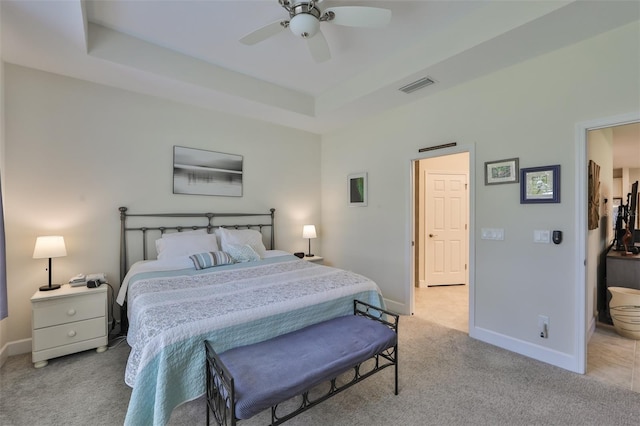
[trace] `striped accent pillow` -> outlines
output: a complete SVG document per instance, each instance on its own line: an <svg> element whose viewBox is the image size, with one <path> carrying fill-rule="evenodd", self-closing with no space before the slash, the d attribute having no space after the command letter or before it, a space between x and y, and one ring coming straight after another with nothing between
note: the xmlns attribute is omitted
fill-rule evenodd
<svg viewBox="0 0 640 426"><path fill-rule="evenodd" d="M193 262L196 270L204 269L222 265L230 264L235 263L233 259L230 255L225 252L221 251L216 251L212 252L208 252L200 253L189 256Z"/></svg>

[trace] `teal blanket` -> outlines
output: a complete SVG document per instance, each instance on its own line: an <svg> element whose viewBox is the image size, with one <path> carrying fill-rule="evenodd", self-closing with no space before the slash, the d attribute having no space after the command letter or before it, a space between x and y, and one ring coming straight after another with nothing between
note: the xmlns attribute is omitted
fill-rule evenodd
<svg viewBox="0 0 640 426"><path fill-rule="evenodd" d="M130 280L128 289L129 331L127 339L131 349L124 380L133 388L124 425L163 425L168 422L172 411L176 406L199 397L205 393L205 359L204 340L208 340L220 352L239 346L258 342L323 321L352 313L354 298L384 308L383 300L376 283L355 273L308 262L289 255L255 262L217 267L199 271L195 269L165 272L153 272L136 275Z"/></svg>

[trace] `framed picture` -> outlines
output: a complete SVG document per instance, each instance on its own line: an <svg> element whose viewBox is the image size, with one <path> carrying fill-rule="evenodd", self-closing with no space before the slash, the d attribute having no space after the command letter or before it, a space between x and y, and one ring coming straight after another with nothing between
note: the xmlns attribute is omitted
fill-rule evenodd
<svg viewBox="0 0 640 426"><path fill-rule="evenodd" d="M243 184L243 157L239 155L174 146L173 183L173 194L181 194L227 196L242 196Z"/></svg>
<svg viewBox="0 0 640 426"><path fill-rule="evenodd" d="M546 166L521 169L520 186L520 200L521 204L532 203L560 203L560 165Z"/></svg>
<svg viewBox="0 0 640 426"><path fill-rule="evenodd" d="M511 183L517 183L519 180L519 158L512 158L497 161L485 162L485 185L489 185Z"/></svg>
<svg viewBox="0 0 640 426"><path fill-rule="evenodd" d="M356 173L348 175L348 186L349 206L358 206L362 207L367 206L367 191L368 193L367 184L367 172L361 173Z"/></svg>

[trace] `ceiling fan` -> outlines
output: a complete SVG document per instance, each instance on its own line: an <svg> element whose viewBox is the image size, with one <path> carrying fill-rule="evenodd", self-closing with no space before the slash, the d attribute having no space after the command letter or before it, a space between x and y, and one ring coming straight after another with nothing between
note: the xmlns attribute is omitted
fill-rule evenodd
<svg viewBox="0 0 640 426"><path fill-rule="evenodd" d="M339 25L355 27L380 28L386 26L391 18L391 11L387 9L359 6L351 6L331 7L321 11L318 5L323 0L296 1L292 0L278 0L279 4L289 13L289 20L279 20L266 25L241 38L240 42L246 45L253 45L279 33L283 28L288 28L296 35L306 40L310 52L315 61L319 63L327 60L331 57L328 44L320 29L320 22L328 22Z"/></svg>

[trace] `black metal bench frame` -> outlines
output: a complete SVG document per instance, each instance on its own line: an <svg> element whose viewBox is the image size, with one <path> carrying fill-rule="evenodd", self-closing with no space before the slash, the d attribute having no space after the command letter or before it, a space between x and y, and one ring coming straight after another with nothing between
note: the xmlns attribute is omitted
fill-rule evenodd
<svg viewBox="0 0 640 426"><path fill-rule="evenodd" d="M206 421L209 426L211 414L217 426L235 426L238 420L235 415L236 409L235 386L234 379L209 342L205 340L206 356L206 396L207 408ZM336 378L330 379L330 388L326 393L312 399L309 395L310 389L298 396L302 398L299 407L282 416L278 416L278 404L271 407L271 426L279 425L305 411L387 367L394 366L394 394L398 396L398 346L396 338L396 344L369 358L353 366L354 374L351 380L342 384L337 384ZM398 330L399 315L354 299L354 315L360 315L382 323L389 327L397 334ZM361 365L370 360L374 360L374 365L371 370L361 373Z"/></svg>

